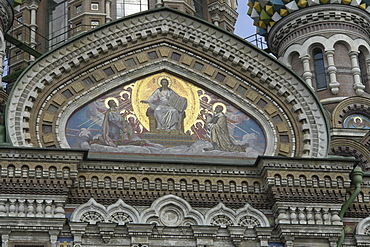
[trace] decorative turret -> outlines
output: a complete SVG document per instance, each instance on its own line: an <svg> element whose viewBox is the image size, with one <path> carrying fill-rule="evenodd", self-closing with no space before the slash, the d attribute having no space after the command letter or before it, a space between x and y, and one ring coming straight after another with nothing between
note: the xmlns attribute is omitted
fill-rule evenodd
<svg viewBox="0 0 370 247"><path fill-rule="evenodd" d="M261 1L249 0L249 13L254 20L254 24L258 26L260 34L266 37L270 51L283 62L304 78L307 83L316 91L323 104L336 104L346 97L357 96L369 96L370 90L369 70L370 62L368 54L370 50L370 19L368 3L360 0L347 1L307 0L298 0L287 2L281 0ZM332 106L328 106L329 111Z"/></svg>
<svg viewBox="0 0 370 247"><path fill-rule="evenodd" d="M236 11L237 7L237 3L236 0L228 0L222 1L218 0L214 0L209 3L208 7L211 19L213 23L214 24L221 27L222 28L231 32L233 32L234 28L238 15Z"/></svg>

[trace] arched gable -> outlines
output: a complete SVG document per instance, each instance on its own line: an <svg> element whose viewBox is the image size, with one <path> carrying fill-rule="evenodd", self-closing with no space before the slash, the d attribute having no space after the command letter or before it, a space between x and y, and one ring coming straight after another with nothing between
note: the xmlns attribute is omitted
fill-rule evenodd
<svg viewBox="0 0 370 247"><path fill-rule="evenodd" d="M69 148L66 138L66 128L69 117L93 99L99 97L113 89L126 86L149 77L165 73L170 76L196 86L218 97L256 121L264 132L266 145L263 155L301 156L306 157L323 157L327 155L328 141L328 130L323 111L318 101L310 89L304 82L288 69L271 57L240 39L207 23L171 9L164 8L137 14L125 19L110 23L70 41L40 58L24 72L13 89L7 111L7 129L11 143L15 146L56 147Z"/></svg>
<svg viewBox="0 0 370 247"><path fill-rule="evenodd" d="M362 97L349 97L340 102L335 108L332 114L331 120L332 122L332 127L337 128L350 128L365 129L365 130L370 128L370 122L368 121L370 117L369 108L370 110L370 100L366 98ZM360 117L361 124L352 123L356 118Z"/></svg>

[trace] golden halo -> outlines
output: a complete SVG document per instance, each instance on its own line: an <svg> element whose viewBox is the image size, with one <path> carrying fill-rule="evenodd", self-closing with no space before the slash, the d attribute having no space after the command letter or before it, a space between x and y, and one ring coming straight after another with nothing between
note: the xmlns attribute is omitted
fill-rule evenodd
<svg viewBox="0 0 370 247"><path fill-rule="evenodd" d="M146 101L158 88L157 82L162 78L170 77L172 83L170 88L180 96L186 98L188 104L185 110L186 117L184 120L184 132L190 129L198 117L198 113L200 112L200 105L199 96L197 92L198 88L191 84L181 79L171 75L163 72L163 73L147 77L141 80L137 81L131 95L132 99L132 105L134 114L137 116L138 121L142 124L145 129L150 131L149 120L148 116L146 114L147 109L149 108L149 104L145 104L141 103L142 100Z"/></svg>
<svg viewBox="0 0 370 247"><path fill-rule="evenodd" d="M357 116L358 117L354 117L354 119L355 123L357 119L360 119L360 123L364 122L363 121L363 119L362 118Z"/></svg>
<svg viewBox="0 0 370 247"><path fill-rule="evenodd" d="M194 125L195 127L198 122L201 123L203 129L205 124L204 121L198 119L198 120L195 121Z"/></svg>
<svg viewBox="0 0 370 247"><path fill-rule="evenodd" d="M133 117L135 121L137 118L134 114L128 114L126 117L127 122L129 118L132 117Z"/></svg>
<svg viewBox="0 0 370 247"><path fill-rule="evenodd" d="M123 89L126 90L131 89L132 90L135 84L136 83L131 83L131 84L124 86Z"/></svg>
<svg viewBox="0 0 370 247"><path fill-rule="evenodd" d="M120 94L119 94L122 100L126 100L123 96L125 94L129 95L128 96L128 99L127 100L130 100L131 96L129 91L121 91Z"/></svg>
<svg viewBox="0 0 370 247"><path fill-rule="evenodd" d="M108 97L110 98L105 99L104 104L107 109L109 109L110 108L108 104L108 103L110 100L114 100L117 106L119 105L119 103L118 99L117 99L113 97Z"/></svg>
<svg viewBox="0 0 370 247"><path fill-rule="evenodd" d="M225 104L220 102L217 102L213 104L212 107L213 112L214 112L216 107L220 105L221 106L223 107L223 111L221 112L226 113L227 109L226 105Z"/></svg>
<svg viewBox="0 0 370 247"><path fill-rule="evenodd" d="M169 83L168 86L169 87L171 86L172 82L170 77L168 76L163 75L163 76L158 77L157 81L157 85L158 83L159 87L162 87L161 82L162 79L167 79L168 83Z"/></svg>
<svg viewBox="0 0 370 247"><path fill-rule="evenodd" d="M198 97L203 101L202 99L203 97L207 98L208 101L205 102L208 103L211 101L211 97L210 96L206 94L203 94Z"/></svg>

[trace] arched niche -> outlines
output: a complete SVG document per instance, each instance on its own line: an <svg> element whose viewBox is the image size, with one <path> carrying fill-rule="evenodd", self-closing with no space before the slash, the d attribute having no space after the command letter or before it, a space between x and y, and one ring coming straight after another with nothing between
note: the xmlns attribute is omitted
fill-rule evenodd
<svg viewBox="0 0 370 247"><path fill-rule="evenodd" d="M342 128L365 129L370 129L370 120L369 122L370 114L370 101L368 98L360 97L349 97L338 104L333 111L331 120L333 128Z"/></svg>
<svg viewBox="0 0 370 247"><path fill-rule="evenodd" d="M264 133L266 141L264 155L315 157L326 157L328 145L328 128L321 106L310 88L297 76L276 60L244 41L207 23L171 9L164 8L138 14L103 26L70 41L40 58L26 70L15 85L7 110L8 117L7 127L9 139L14 146L55 147L69 148L65 130L69 118L83 106L107 92L161 73L168 73L169 76L183 80L216 96L255 120Z"/></svg>

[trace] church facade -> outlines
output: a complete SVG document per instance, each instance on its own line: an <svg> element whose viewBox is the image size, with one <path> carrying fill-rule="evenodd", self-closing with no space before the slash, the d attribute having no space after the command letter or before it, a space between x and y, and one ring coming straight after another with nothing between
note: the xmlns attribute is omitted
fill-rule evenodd
<svg viewBox="0 0 370 247"><path fill-rule="evenodd" d="M234 9L233 3L209 2L210 20L198 18L187 10L187 2L178 11L165 1L146 11L108 22L71 38L36 59L22 73L14 84L5 104L1 153L0 235L3 247L36 247L158 246L192 246L203 247L232 246L295 246L370 246L369 187L367 173L367 104L366 87L359 84L357 71L351 68L356 87L345 95L341 85L336 85L332 72L326 93L314 87L319 77L307 65L311 61L302 59L292 50L303 42L296 41L286 56L273 42L277 59L230 32L229 24L234 22L225 16L232 16L226 7ZM3 22L2 30L7 31L10 25ZM218 20L216 13L229 13ZM3 7L11 7L7 1L0 1ZM333 124L332 116L342 120ZM318 68L314 59L311 68ZM343 75L350 77L343 66ZM265 27L268 32L276 30Z"/></svg>

